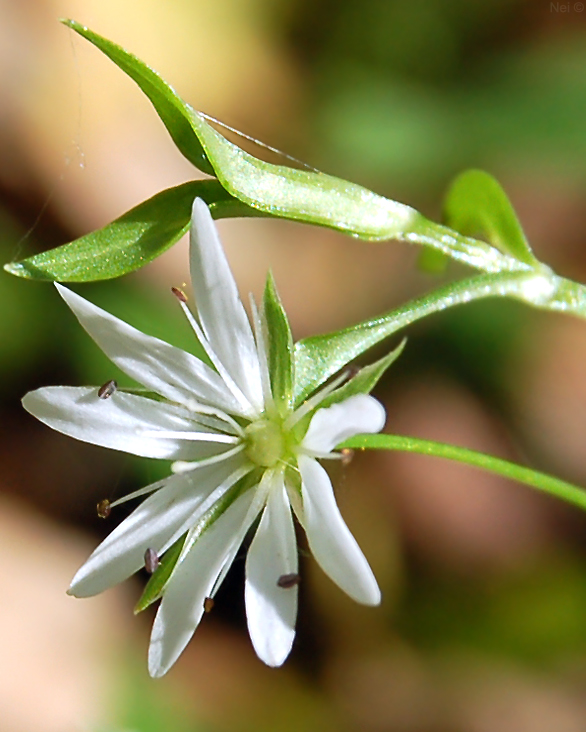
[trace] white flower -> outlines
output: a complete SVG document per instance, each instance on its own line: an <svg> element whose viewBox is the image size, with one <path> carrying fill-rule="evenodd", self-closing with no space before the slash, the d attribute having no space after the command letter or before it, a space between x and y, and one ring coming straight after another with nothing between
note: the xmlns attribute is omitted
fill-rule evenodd
<svg viewBox="0 0 586 732"><path fill-rule="evenodd" d="M207 206L199 198L193 205L191 237L191 272L198 319L181 303L213 368L194 356L139 331L58 284L59 292L88 333L115 364L149 390L143 395L119 390L99 396L95 387L46 387L25 395L24 408L50 427L80 440L138 455L175 461L173 475L115 503L141 495L152 494L100 544L74 577L69 592L76 597L92 596L124 580L144 566L145 550L166 557L153 576L154 598L163 595L152 629L148 669L155 678L164 674L181 654L202 618L206 598L214 596L250 527L261 516L247 554L245 593L248 628L257 655L270 666L280 666L290 652L296 630L298 558L291 508L306 531L311 551L322 568L339 587L360 604L377 605L381 594L369 565L339 513L328 475L316 458L334 457L334 447L353 434L380 431L386 418L382 405L361 392L323 409L319 404L335 402L337 381L294 408L292 396L292 350L287 340L288 326L275 292L268 285L264 309L259 316L253 302L254 335L242 304Z"/></svg>

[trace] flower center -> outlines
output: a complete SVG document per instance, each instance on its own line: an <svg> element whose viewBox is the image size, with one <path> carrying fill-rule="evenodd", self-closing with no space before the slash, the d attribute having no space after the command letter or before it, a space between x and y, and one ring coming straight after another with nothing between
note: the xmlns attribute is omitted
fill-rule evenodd
<svg viewBox="0 0 586 732"><path fill-rule="evenodd" d="M285 442L283 432L280 424L266 419L261 419L250 424L245 430L246 453L251 461L260 466L265 467L273 467L279 460L283 458L285 450Z"/></svg>

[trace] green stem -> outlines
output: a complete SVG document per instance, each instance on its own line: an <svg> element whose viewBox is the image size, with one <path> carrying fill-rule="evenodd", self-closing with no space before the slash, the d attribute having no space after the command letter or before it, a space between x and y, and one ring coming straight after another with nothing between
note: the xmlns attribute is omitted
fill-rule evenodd
<svg viewBox="0 0 586 732"><path fill-rule="evenodd" d="M486 470L527 485L549 494L586 510L586 490L551 476L511 462L469 449L423 439L387 434L377 434L375 435L357 435L340 444L338 448L399 450L454 460Z"/></svg>

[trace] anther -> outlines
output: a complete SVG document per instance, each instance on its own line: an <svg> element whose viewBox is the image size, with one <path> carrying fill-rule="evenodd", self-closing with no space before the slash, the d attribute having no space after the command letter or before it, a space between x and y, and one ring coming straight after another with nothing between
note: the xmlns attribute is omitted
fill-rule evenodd
<svg viewBox="0 0 586 732"><path fill-rule="evenodd" d="M154 549L149 547L146 550L144 555L145 569L149 574L153 574L160 565L160 560L157 553Z"/></svg>
<svg viewBox="0 0 586 732"><path fill-rule="evenodd" d="M360 372L361 370L358 366L354 365L349 365L351 366L348 366L345 372L344 372L348 380L350 380L357 376Z"/></svg>
<svg viewBox="0 0 586 732"><path fill-rule="evenodd" d="M205 613L209 613L212 609L214 605L214 599L210 597L205 597L203 605Z"/></svg>
<svg viewBox="0 0 586 732"><path fill-rule="evenodd" d="M112 379L101 386L98 391L98 397L101 399L107 399L112 396L117 389L118 386L116 381Z"/></svg>
<svg viewBox="0 0 586 732"><path fill-rule="evenodd" d="M295 573L288 573L280 576L277 581L277 585L282 588L287 589L291 588L295 586L299 585L301 578L299 574Z"/></svg>
<svg viewBox="0 0 586 732"><path fill-rule="evenodd" d="M341 462L343 466L347 466L352 460L354 456L354 450L350 448L344 448L340 451L341 457Z"/></svg>
<svg viewBox="0 0 586 732"><path fill-rule="evenodd" d="M184 292L180 289L176 287L171 287L171 290L173 294L180 302L187 303L187 297Z"/></svg>
<svg viewBox="0 0 586 732"><path fill-rule="evenodd" d="M97 511L98 517L105 519L110 515L111 511L111 502L107 499L103 499L97 503Z"/></svg>

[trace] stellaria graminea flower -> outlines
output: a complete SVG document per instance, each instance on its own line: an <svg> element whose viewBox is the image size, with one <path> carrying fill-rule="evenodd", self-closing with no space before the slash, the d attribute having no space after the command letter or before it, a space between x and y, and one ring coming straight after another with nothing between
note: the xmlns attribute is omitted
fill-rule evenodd
<svg viewBox="0 0 586 732"><path fill-rule="evenodd" d="M60 285L55 286L87 332L114 363L146 388L145 394L96 387L46 387L27 394L22 402L28 411L53 429L87 442L143 456L174 460L172 475L112 504L150 494L96 549L74 577L69 592L76 597L92 596L122 581L143 567L145 555L164 558L147 586L140 608L162 597L153 626L149 650L149 670L152 676L162 676L178 658L199 624L205 605L218 589L251 525L261 516L246 558L245 602L249 633L257 655L270 666L281 666L290 652L296 628L298 559L292 509L307 534L309 546L318 563L336 584L357 602L372 606L380 603L380 592L370 567L339 513L329 478L317 459L337 456L333 449L351 435L382 430L386 414L378 401L339 379L295 405L293 346L287 319L269 276L261 312L253 304L253 333L207 206L198 198L193 205L191 236L191 272L197 312L195 317L184 302L180 302L211 364L137 330Z"/></svg>

